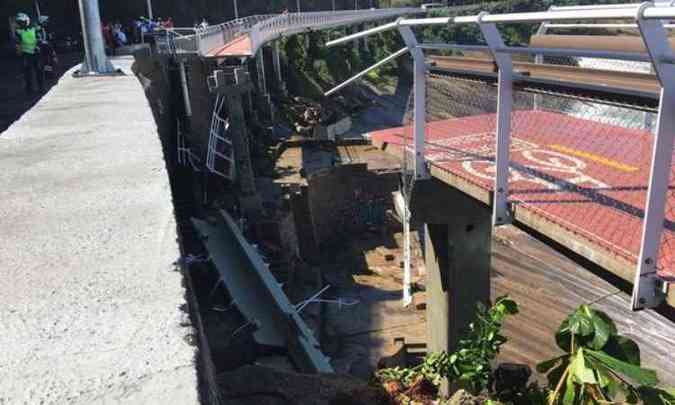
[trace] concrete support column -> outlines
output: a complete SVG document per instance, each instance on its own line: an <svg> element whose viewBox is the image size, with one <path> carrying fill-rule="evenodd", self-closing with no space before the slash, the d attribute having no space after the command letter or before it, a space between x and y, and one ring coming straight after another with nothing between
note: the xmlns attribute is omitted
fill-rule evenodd
<svg viewBox="0 0 675 405"><path fill-rule="evenodd" d="M281 66L280 56L279 41L275 41L272 49L273 53L273 62L275 73L275 77L278 83L280 88L285 95L286 91L286 88L282 73Z"/></svg>
<svg viewBox="0 0 675 405"><path fill-rule="evenodd" d="M427 347L430 352L446 351L452 352L474 318L477 302L487 303L490 299L490 264L492 229L492 215L489 207L435 179L416 182L412 193L411 210L413 221L425 223L425 259L427 279L426 291L427 305ZM442 388L447 394L447 383Z"/></svg>
<svg viewBox="0 0 675 405"><path fill-rule="evenodd" d="M459 339L468 330L468 326L473 320L477 302L488 302L490 297L490 250L492 231L491 216L487 211L484 215L473 215L466 217L459 215L442 224L425 224L425 260L427 275L427 343L429 351L453 351Z"/></svg>
<svg viewBox="0 0 675 405"><path fill-rule="evenodd" d="M256 58L256 63L258 82L258 88L260 92L264 95L268 93L266 83L265 73L264 52L264 48L261 46L257 53Z"/></svg>
<svg viewBox="0 0 675 405"><path fill-rule="evenodd" d="M226 92L228 94L227 101L228 111L230 115L229 121L230 125L229 129L235 154L236 166L238 180L240 192L240 202L243 210L250 219L261 211L261 203L257 193L249 146L249 137L243 107L243 101L242 94L246 89L249 79L245 69L235 69L235 80L240 89Z"/></svg>

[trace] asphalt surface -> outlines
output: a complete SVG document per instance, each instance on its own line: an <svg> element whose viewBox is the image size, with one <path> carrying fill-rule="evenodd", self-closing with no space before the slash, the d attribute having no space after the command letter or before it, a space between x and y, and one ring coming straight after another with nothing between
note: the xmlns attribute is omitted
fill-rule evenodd
<svg viewBox="0 0 675 405"><path fill-rule="evenodd" d="M187 337L194 332L184 311L185 301L182 277L173 264L180 257L169 182L156 127L142 87L130 71L131 57L113 62L129 74L123 77L74 79L67 73L54 88L0 137L0 278L0 404L96 404L100 403L189 404L198 403L197 374L194 362L196 349Z"/></svg>

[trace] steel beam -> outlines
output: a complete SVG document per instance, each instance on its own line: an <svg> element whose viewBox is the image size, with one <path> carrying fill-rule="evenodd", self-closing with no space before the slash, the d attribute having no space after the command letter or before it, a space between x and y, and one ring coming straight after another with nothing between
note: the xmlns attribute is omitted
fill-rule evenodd
<svg viewBox="0 0 675 405"><path fill-rule="evenodd" d="M329 90L324 93L325 96L329 96L350 84L364 76L369 72L373 70L378 68L383 65L390 62L409 51L408 47L405 47L390 55L371 66L358 73L350 78Z"/></svg>
<svg viewBox="0 0 675 405"><path fill-rule="evenodd" d="M188 118L192 116L192 111L191 107L189 89L187 76L185 62L182 60L180 60L179 65L179 71L181 82L185 112Z"/></svg>

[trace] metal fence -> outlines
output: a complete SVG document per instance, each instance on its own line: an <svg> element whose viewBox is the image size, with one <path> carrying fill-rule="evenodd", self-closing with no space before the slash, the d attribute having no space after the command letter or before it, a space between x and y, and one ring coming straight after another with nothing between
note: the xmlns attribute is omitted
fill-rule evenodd
<svg viewBox="0 0 675 405"><path fill-rule="evenodd" d="M218 95L214 105L207 149L206 166L211 172L234 182L236 174L236 169L234 153L231 138L228 131L229 127L229 121L224 115L226 111L225 106L226 99L223 95Z"/></svg>
<svg viewBox="0 0 675 405"><path fill-rule="evenodd" d="M511 138L509 151L508 200L513 208L524 207L588 240L630 261L637 262L642 231L640 224L645 208L653 135L645 125L655 121L653 113L576 98L572 95L541 94L525 90L516 90L513 94L513 111L511 115ZM430 74L427 79L426 115L427 123L427 157L430 162L486 190L494 190L498 90L494 85L446 75ZM653 118L645 123L645 114Z"/></svg>
<svg viewBox="0 0 675 405"><path fill-rule="evenodd" d="M290 13L280 15L256 25L250 31L253 53L262 45L283 35L293 35L307 30L326 29L397 17L403 15L422 13L425 11L416 8L394 8L390 9L378 9L320 12Z"/></svg>
<svg viewBox="0 0 675 405"><path fill-rule="evenodd" d="M407 167L417 179L428 177L428 163L447 172L491 196L494 226L511 223L516 215L536 212L538 220L555 225L566 233L580 235L574 241L575 249L590 258L598 256L587 244L603 247L625 263L635 262L633 309L657 306L664 298L664 283L675 279L675 205L670 197L675 186L671 185L673 148L675 135L675 59L664 21L675 19L675 6L644 3L606 6L561 7L544 12L433 18L403 20L329 42L329 47L390 29L398 29L414 59L414 91L410 125L401 132L410 135L406 148L414 163ZM655 73L651 78L654 95L660 99L657 113L633 104L609 103L575 94L523 86L529 80L515 69L518 61L561 64L560 60L573 61L574 66L591 61L587 68L606 70L616 60L647 63ZM620 43L608 48L580 46L576 43L562 46L507 46L496 24L533 24L581 21L600 23L625 21L638 26L642 49L623 49ZM479 75L464 72L451 79L428 75L426 54L431 49L447 52L486 52L490 58ZM449 24L466 24L478 27L486 45L443 43L420 43L410 27L445 26ZM468 81L477 76L490 78L482 83Z"/></svg>
<svg viewBox="0 0 675 405"><path fill-rule="evenodd" d="M393 8L391 9L380 9L316 12L255 15L230 21L202 29L180 28L161 31L159 51L178 55L185 54L194 54L204 57L208 57L210 52L224 46L233 40L244 35L250 36L251 42L251 54L255 54L258 49L268 42L284 35L292 35L309 30L326 29L341 26L357 24L425 12L418 8Z"/></svg>

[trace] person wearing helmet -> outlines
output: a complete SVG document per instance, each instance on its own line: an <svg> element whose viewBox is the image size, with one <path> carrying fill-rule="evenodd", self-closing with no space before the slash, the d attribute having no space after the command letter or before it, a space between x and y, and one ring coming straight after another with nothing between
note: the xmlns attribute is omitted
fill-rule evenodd
<svg viewBox="0 0 675 405"><path fill-rule="evenodd" d="M31 94L33 90L33 76L36 76L39 92L43 91L44 87L44 78L42 70L40 66L40 59L38 43L38 30L36 26L31 26L29 16L24 13L17 13L16 20L18 27L14 34L17 54L22 57L26 92Z"/></svg>

